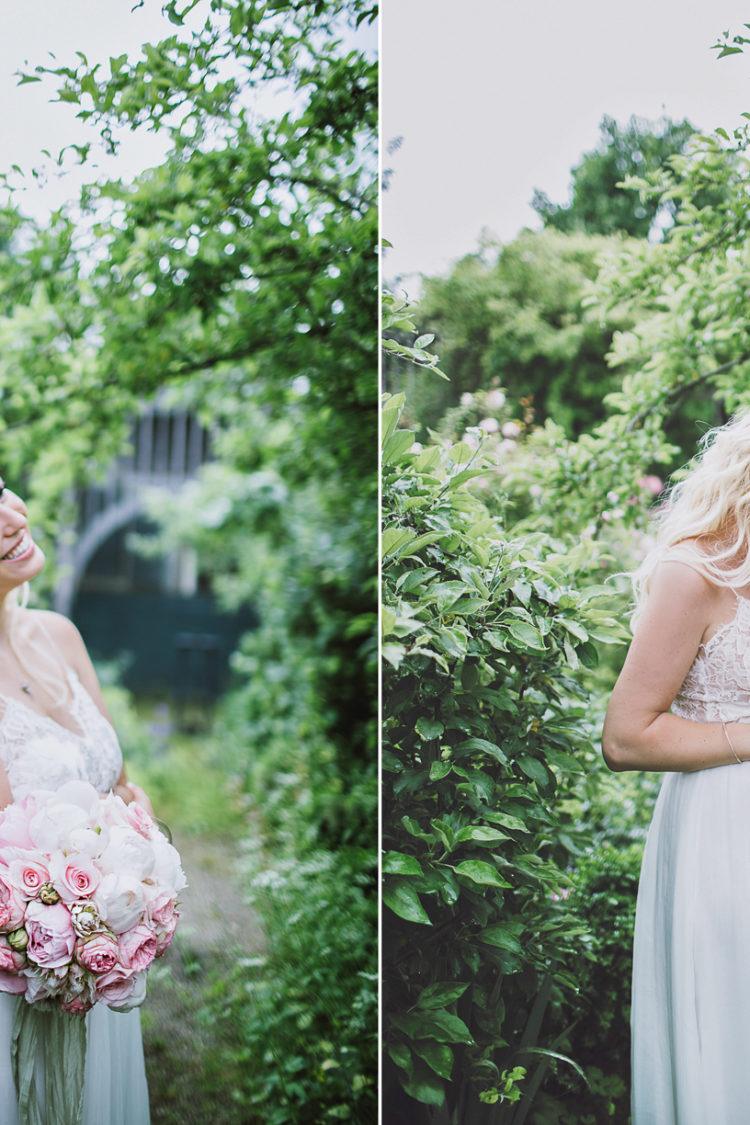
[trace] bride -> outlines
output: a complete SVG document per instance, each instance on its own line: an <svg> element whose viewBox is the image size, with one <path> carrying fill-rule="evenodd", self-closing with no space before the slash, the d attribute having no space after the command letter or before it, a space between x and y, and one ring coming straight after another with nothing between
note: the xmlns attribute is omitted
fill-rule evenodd
<svg viewBox="0 0 750 1125"><path fill-rule="evenodd" d="M609 705L603 735L604 756L610 768L665 771L645 849L636 912L632 1001L633 1125L746 1125L750 1120L750 780L750 411L708 435L702 455L683 481L675 486L660 516L657 544L635 576L640 595L632 643Z"/></svg>
<svg viewBox="0 0 750 1125"><path fill-rule="evenodd" d="M143 790L127 781L120 750L89 656L75 626L60 614L24 608L19 593L44 565L44 556L32 538L25 503L0 480L0 809L35 788L56 789L72 778L86 780L103 793L112 790L127 802L137 801L152 812ZM88 1014L83 1125L149 1125L149 1108L138 1009L122 1014L97 1003ZM3 1125L17 1125L19 1118L10 1058L11 1036L16 1005L27 1001L0 992L0 1115ZM44 1101L43 1052L37 1055L37 1092L41 1105Z"/></svg>

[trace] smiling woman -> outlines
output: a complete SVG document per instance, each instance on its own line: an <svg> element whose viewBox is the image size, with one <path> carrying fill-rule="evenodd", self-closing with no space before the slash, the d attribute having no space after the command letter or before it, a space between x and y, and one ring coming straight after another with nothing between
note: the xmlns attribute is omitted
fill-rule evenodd
<svg viewBox="0 0 750 1125"><path fill-rule="evenodd" d="M34 541L24 502L0 481L0 809L40 789L56 791L70 781L87 781L101 793L114 792L128 804L135 801L152 811L144 792L127 781L120 750L90 659L77 629L63 615L25 608L27 584L44 567L44 554ZM144 1125L150 1120L138 1010L120 1013L98 1002L85 1016L88 1042L85 1064L82 1122L86 1125ZM13 1062L14 1024L27 1004L15 985L27 980L18 974L18 955L6 932L0 935L0 1098L3 1122L12 1125L38 1120L18 1096L18 1064ZM52 1047L50 1024L40 1023L40 1043L35 1052L37 1099L42 1106L51 1089L44 1067ZM13 896L13 888L0 875L0 901ZM39 908L48 919L47 907ZM99 931L107 929L100 920Z"/></svg>

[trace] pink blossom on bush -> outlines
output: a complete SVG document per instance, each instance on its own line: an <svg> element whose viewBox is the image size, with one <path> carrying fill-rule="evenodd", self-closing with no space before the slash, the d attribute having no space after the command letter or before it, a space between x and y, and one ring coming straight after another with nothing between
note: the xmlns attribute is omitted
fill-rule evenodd
<svg viewBox="0 0 750 1125"><path fill-rule="evenodd" d="M649 474L641 477L638 481L638 486L649 492L654 496L658 496L662 491L664 486L662 481L657 475Z"/></svg>
<svg viewBox="0 0 750 1125"><path fill-rule="evenodd" d="M494 433L498 432L500 428L500 424L496 418L488 417L479 421L478 425L480 429L487 433Z"/></svg>
<svg viewBox="0 0 750 1125"><path fill-rule="evenodd" d="M519 436L521 432L519 425L515 422L509 421L503 424L501 432L503 436L507 439L515 438Z"/></svg>
<svg viewBox="0 0 750 1125"><path fill-rule="evenodd" d="M486 399L486 404L489 409L494 410L499 410L505 405L506 397L503 391L497 388L494 388L487 392Z"/></svg>

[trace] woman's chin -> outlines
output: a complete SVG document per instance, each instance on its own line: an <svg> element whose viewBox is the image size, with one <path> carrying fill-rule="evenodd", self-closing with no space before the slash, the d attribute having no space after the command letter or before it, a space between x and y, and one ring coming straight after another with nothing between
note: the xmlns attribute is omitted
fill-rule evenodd
<svg viewBox="0 0 750 1125"><path fill-rule="evenodd" d="M0 559L0 597L34 578L43 569L45 562L45 554L35 543L33 549L26 558L6 562Z"/></svg>

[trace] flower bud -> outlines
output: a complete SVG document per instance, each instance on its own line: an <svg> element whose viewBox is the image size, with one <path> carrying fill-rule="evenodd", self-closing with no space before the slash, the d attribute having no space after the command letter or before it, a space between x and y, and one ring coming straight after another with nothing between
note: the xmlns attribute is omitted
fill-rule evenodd
<svg viewBox="0 0 750 1125"><path fill-rule="evenodd" d="M51 882L46 882L40 887L39 894L39 899L46 905L53 905L59 902L60 897L54 886Z"/></svg>
<svg viewBox="0 0 750 1125"><path fill-rule="evenodd" d="M28 942L28 935L25 929L21 927L7 934L7 940L10 947L17 952L21 952L26 949Z"/></svg>

